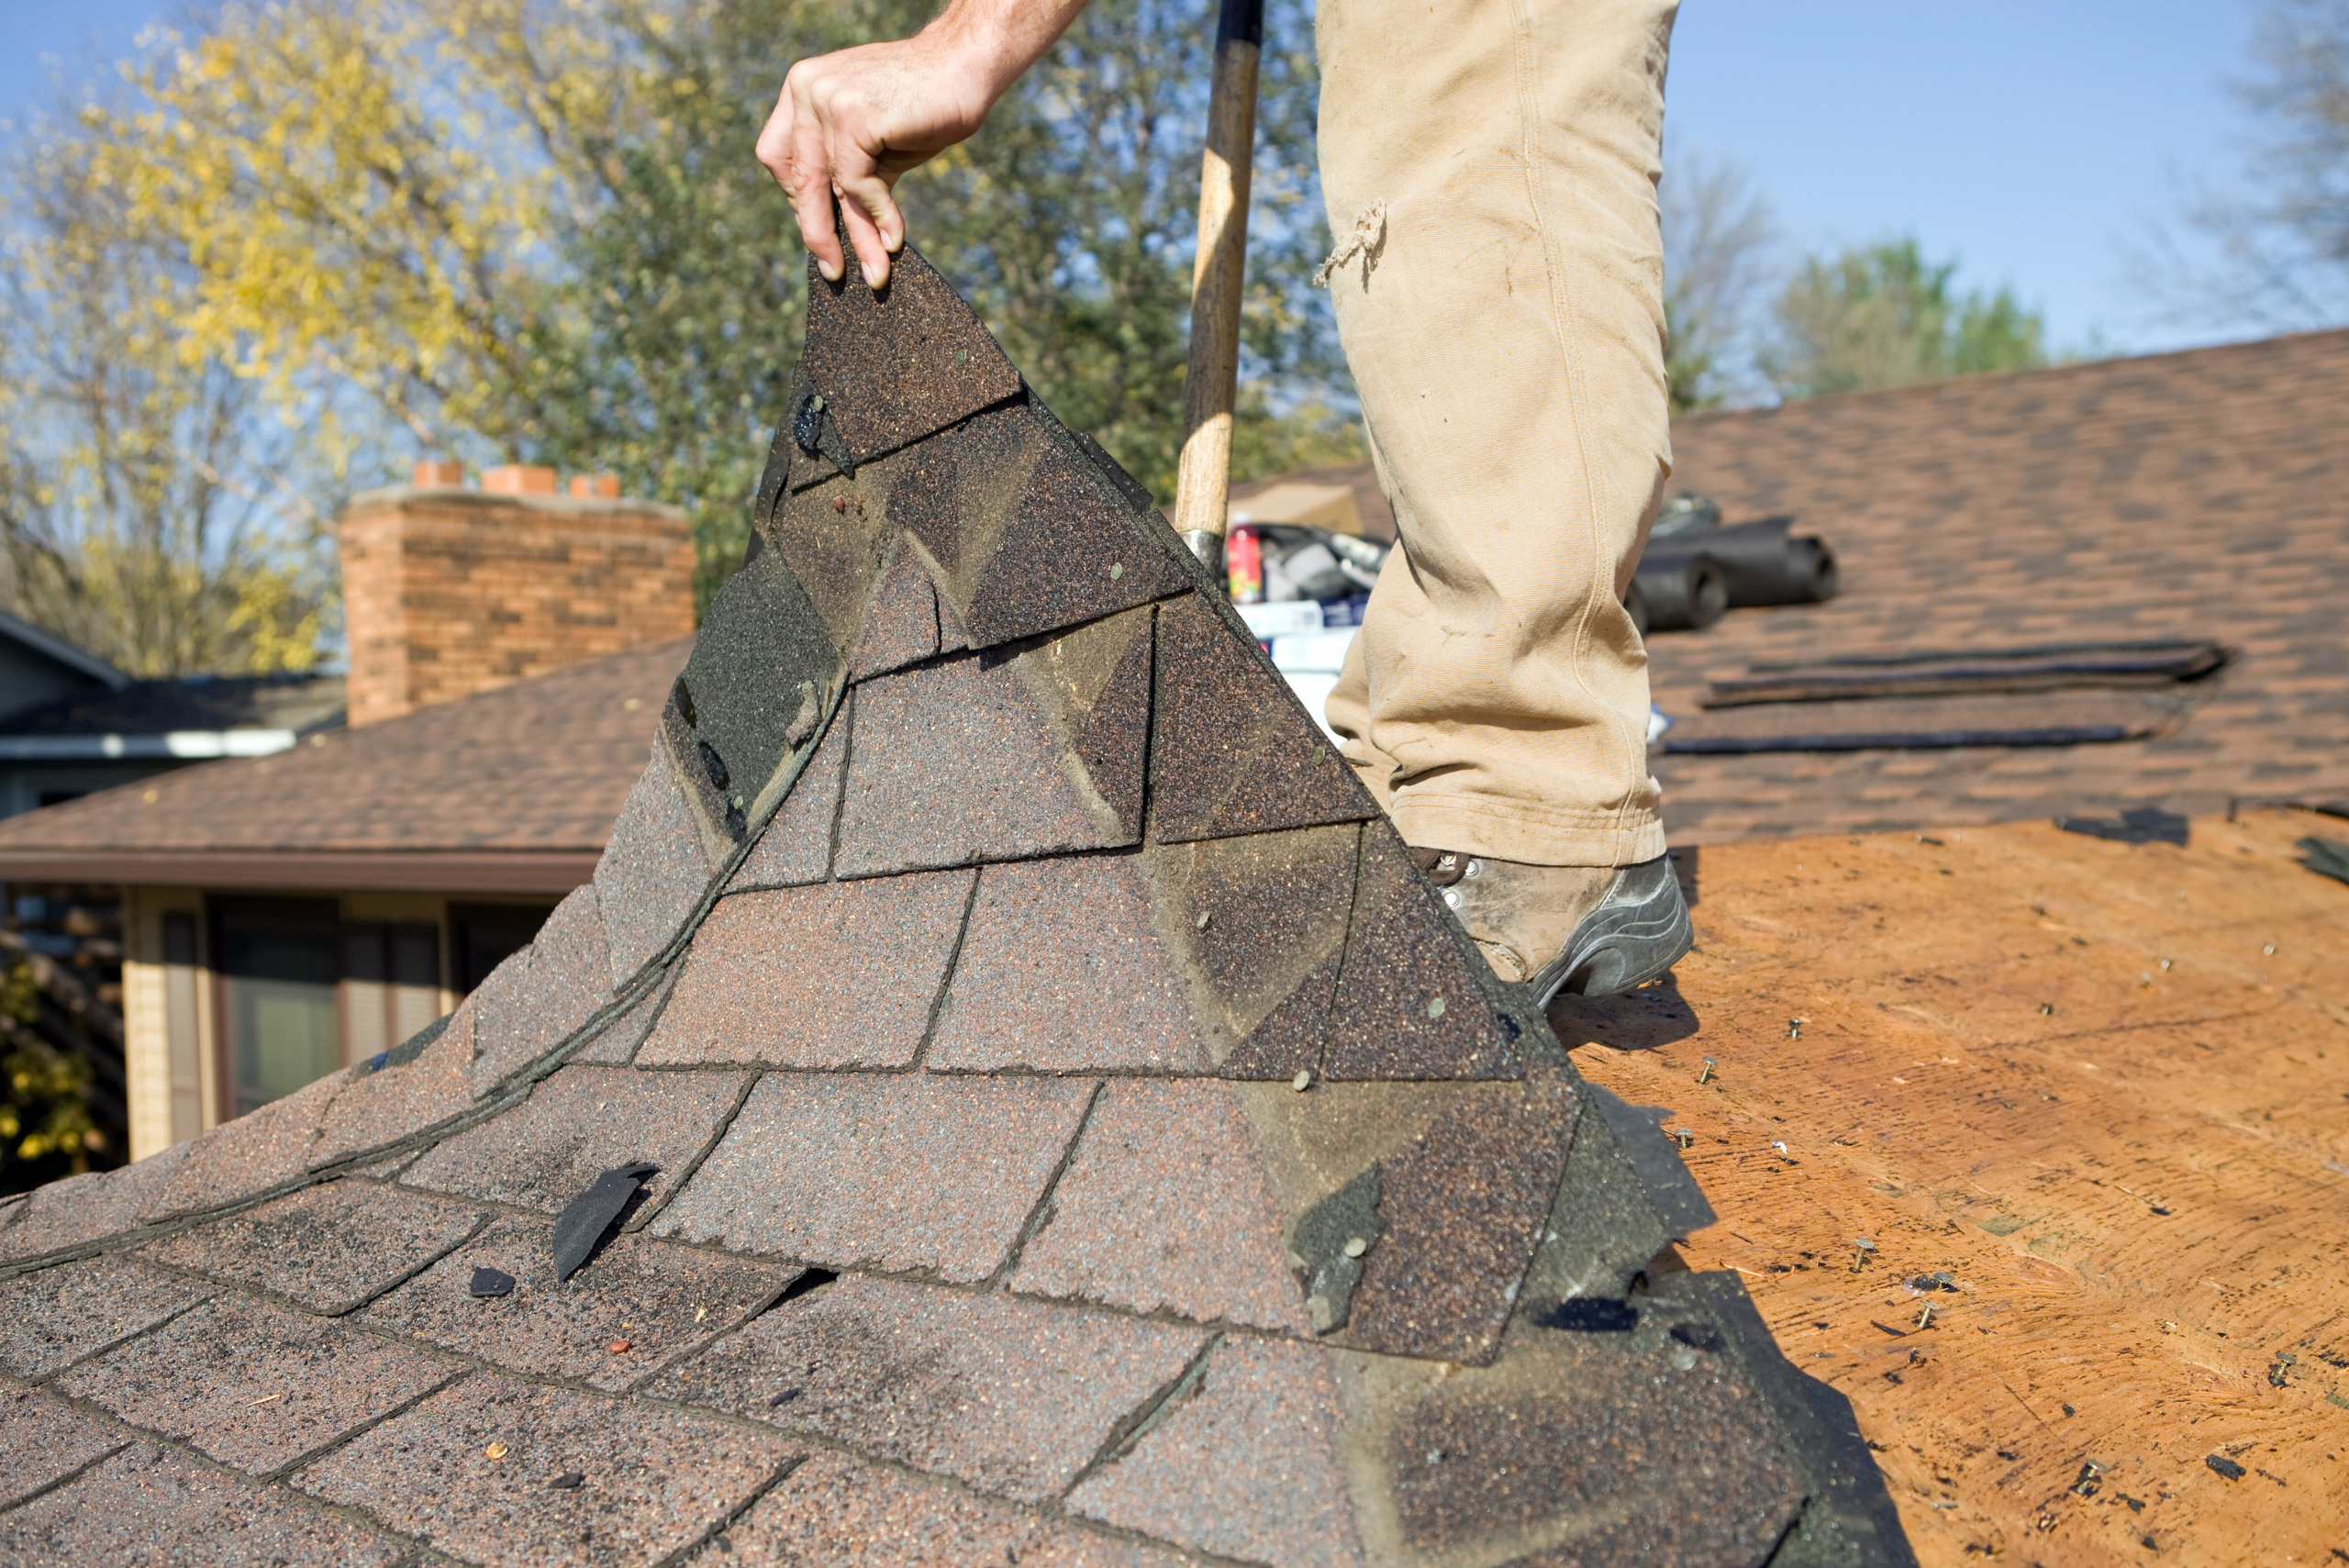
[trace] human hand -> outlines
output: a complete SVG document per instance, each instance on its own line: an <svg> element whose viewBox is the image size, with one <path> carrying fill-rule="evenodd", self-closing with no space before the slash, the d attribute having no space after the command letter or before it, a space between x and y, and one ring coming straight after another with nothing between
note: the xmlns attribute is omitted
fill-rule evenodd
<svg viewBox="0 0 2349 1568"><path fill-rule="evenodd" d="M887 284L891 256L905 243L905 220L894 199L894 184L903 173L976 132L996 101L1079 13L1085 0L952 0L944 13L912 39L859 46L795 63L757 143L757 156L791 198L803 238L824 277L837 282L845 272L845 254L834 221L834 196L865 281L876 290Z"/></svg>

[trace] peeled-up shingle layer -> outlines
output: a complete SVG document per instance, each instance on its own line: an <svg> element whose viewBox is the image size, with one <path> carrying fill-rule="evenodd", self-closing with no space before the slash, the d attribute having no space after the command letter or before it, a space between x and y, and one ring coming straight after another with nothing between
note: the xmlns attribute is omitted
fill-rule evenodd
<svg viewBox="0 0 2349 1568"><path fill-rule="evenodd" d="M887 295L817 282L806 370L764 483L751 562L713 605L595 881L435 1035L125 1171L60 1185L0 1211L2 1443L38 1457L0 1520L0 1560L46 1562L144 1538L219 1562L740 1562L1368 1565L1902 1563L1910 1558L1845 1406L1783 1362L1731 1276L1645 1272L1672 1229L1620 1139L1609 1128L1538 1009L1484 966L1369 799L1157 516L1036 402L958 298L908 254ZM617 1218L566 1279L551 1256L559 1217L605 1174Z"/></svg>

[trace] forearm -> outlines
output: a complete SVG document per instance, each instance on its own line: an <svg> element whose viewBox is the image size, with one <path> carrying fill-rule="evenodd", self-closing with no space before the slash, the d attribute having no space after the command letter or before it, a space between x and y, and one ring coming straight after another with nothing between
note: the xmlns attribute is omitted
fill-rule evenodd
<svg viewBox="0 0 2349 1568"><path fill-rule="evenodd" d="M1074 20L1086 0L950 0L946 9L913 39L860 46L795 63L759 141L759 158L791 196L802 233L823 277L838 280L846 261L834 219L834 197L848 240L873 287L886 284L890 255L904 240L904 226L891 190L899 175L977 131L994 105Z"/></svg>
<svg viewBox="0 0 2349 1568"><path fill-rule="evenodd" d="M1084 8L1088 0L950 0L948 6L918 35L946 56L982 90L990 106L1052 45Z"/></svg>

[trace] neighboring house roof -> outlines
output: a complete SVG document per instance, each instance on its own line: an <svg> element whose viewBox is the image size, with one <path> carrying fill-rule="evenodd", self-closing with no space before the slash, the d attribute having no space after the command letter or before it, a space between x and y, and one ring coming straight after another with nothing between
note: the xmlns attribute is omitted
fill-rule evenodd
<svg viewBox="0 0 2349 1568"><path fill-rule="evenodd" d="M2154 740L2070 747L1658 758L1669 823L1682 841L2010 820L2156 801L2188 814L2224 810L2234 797L2328 801L2349 797L2349 332L2339 332L1959 380L1687 419L1675 427L1674 487L1718 498L1730 519L1792 512L1798 532L1823 535L1841 558L1842 594L1827 606L1733 611L1708 632L1656 637L1651 645L1655 698L1667 713L1691 711L1708 682L1758 664L1838 656L2177 638L2215 639L2235 650L2234 662L2198 687L2186 722Z"/></svg>
<svg viewBox="0 0 2349 1568"><path fill-rule="evenodd" d="M188 760L264 755L290 748L303 736L342 722L345 682L340 675L276 675L234 677L206 675L128 682L95 695L70 697L0 720L0 761L163 758Z"/></svg>
<svg viewBox="0 0 2349 1568"><path fill-rule="evenodd" d="M110 664L69 641L5 612L0 612L0 639L10 641L72 673L109 686L120 686L131 678Z"/></svg>
<svg viewBox="0 0 2349 1568"><path fill-rule="evenodd" d="M1847 1403L1784 1361L1734 1273L1643 1272L1707 1213L1653 1120L1586 1086L1525 991L1496 981L1382 816L1168 529L1050 417L934 272L907 249L886 292L812 285L803 418L785 423L854 472L783 448L761 491L760 551L717 596L596 874L436 1031L127 1170L53 1184L0 1214L0 1368L45 1383L7 1407L19 1508L0 1515L0 1554L110 1562L131 1550L390 1563L424 1548L473 1563L730 1562L1166 1568L1187 1562L1620 1562L1751 1568L1784 1543L1804 1562L1914 1563ZM370 787L357 748L392 723L344 739L343 788Z"/></svg>
<svg viewBox="0 0 2349 1568"><path fill-rule="evenodd" d="M1792 513L1795 533L1823 536L1839 558L1842 591L1831 604L1733 610L1708 630L1655 634L1648 641L1654 701L1669 716L1698 712L1711 684L1764 665L1940 651L1967 654L2084 642L2218 641L2235 655L2221 674L2172 694L2186 717L2152 738L2100 744L1655 756L1668 830L1676 843L2020 819L2157 802L2188 814L2223 810L2237 797L2319 803L2349 800L2349 330L1954 381L1684 418L1673 428L1675 467L1667 487L1718 499L1729 522ZM1354 484L1366 521L1390 517L1368 463L1264 480L1233 495L1293 479ZM2067 719L2087 700L2062 693ZM2027 715L2029 697L2000 705Z"/></svg>
<svg viewBox="0 0 2349 1568"><path fill-rule="evenodd" d="M585 880L644 758L657 712L692 643L685 639L596 661L369 727L317 729L290 751L179 770L0 822L0 876L231 887L419 889L448 892L564 892ZM222 712L272 715L284 728L299 729L318 717L325 691L222 681ZM174 702L207 687L144 682L120 695L133 707L147 699L143 688L177 687L156 697Z"/></svg>
<svg viewBox="0 0 2349 1568"><path fill-rule="evenodd" d="M1392 540L1396 534L1393 510L1379 484L1372 462L1366 462L1356 464L1298 470L1231 486L1229 499L1233 509L1244 511L1247 501L1277 486L1289 484L1340 485L1352 489L1365 537Z"/></svg>

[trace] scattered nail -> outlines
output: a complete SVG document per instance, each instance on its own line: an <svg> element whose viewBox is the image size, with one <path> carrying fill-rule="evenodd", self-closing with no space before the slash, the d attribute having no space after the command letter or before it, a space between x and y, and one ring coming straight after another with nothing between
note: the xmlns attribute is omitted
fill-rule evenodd
<svg viewBox="0 0 2349 1568"><path fill-rule="evenodd" d="M1703 1059L1699 1075L1696 1082L1699 1084L1707 1084L1713 1075L1717 1063L1715 1059L1708 1057Z"/></svg>
<svg viewBox="0 0 2349 1568"><path fill-rule="evenodd" d="M1695 1136L1692 1130L1686 1128L1672 1129L1669 1135L1675 1140L1681 1150L1686 1151L1691 1144Z"/></svg>
<svg viewBox="0 0 2349 1568"><path fill-rule="evenodd" d="M1922 1306L1916 1326L1921 1329L1931 1327L1932 1318L1935 1308L1931 1303Z"/></svg>
<svg viewBox="0 0 2349 1568"><path fill-rule="evenodd" d="M494 1268L482 1266L475 1268L468 1286L469 1294L477 1298L503 1297L510 1294L516 1283L511 1275Z"/></svg>
<svg viewBox="0 0 2349 1568"><path fill-rule="evenodd" d="M2173 967L2173 961L2166 957L2159 961L2158 966L2161 971L2166 973Z"/></svg>
<svg viewBox="0 0 2349 1568"><path fill-rule="evenodd" d="M1873 1241L1864 1238L1854 1238L1855 1250L1854 1258L1850 1272L1856 1273L1862 1271L1867 1254L1876 1250Z"/></svg>
<svg viewBox="0 0 2349 1568"><path fill-rule="evenodd" d="M706 1305L697 1305L695 1316L695 1322L699 1323L706 1319L708 1310Z"/></svg>
<svg viewBox="0 0 2349 1568"><path fill-rule="evenodd" d="M625 1339L618 1339L610 1342L607 1346L607 1351L614 1354L622 1354L628 1352L631 1347L631 1341Z"/></svg>
<svg viewBox="0 0 2349 1568"><path fill-rule="evenodd" d="M484 1453L487 1458L493 1461L502 1460L509 1451L506 1444L494 1442L485 1447Z"/></svg>
<svg viewBox="0 0 2349 1568"><path fill-rule="evenodd" d="M1800 1037L1800 1029L1803 1020L1799 1018L1789 1018L1787 1022L1788 1026L1788 1039L1798 1040Z"/></svg>
<svg viewBox="0 0 2349 1568"><path fill-rule="evenodd" d="M549 1484L550 1489L560 1490L576 1490L584 1485L584 1474L572 1471L554 1477Z"/></svg>
<svg viewBox="0 0 2349 1568"><path fill-rule="evenodd" d="M1787 1145L1782 1140L1774 1140L1771 1146L1778 1154L1790 1160L1790 1157Z"/></svg>
<svg viewBox="0 0 2349 1568"><path fill-rule="evenodd" d="M1313 1075L1310 1069L1300 1068L1291 1081L1293 1090L1303 1092L1308 1089L1313 1080Z"/></svg>
<svg viewBox="0 0 2349 1568"><path fill-rule="evenodd" d="M2038 1006L2038 1013L2042 1016L2052 1016L2054 1010L2051 1004L2043 1003Z"/></svg>
<svg viewBox="0 0 2349 1568"><path fill-rule="evenodd" d="M273 1394L250 1402L247 1407L254 1407L274 1402L283 1396L279 1394Z"/></svg>
<svg viewBox="0 0 2349 1568"><path fill-rule="evenodd" d="M1364 1239L1357 1237L1348 1239L1343 1248L1343 1253L1347 1258L1353 1259L1362 1257L1367 1250L1368 1243Z"/></svg>
<svg viewBox="0 0 2349 1568"><path fill-rule="evenodd" d="M2263 945L2263 954L2272 956L2277 951L2277 945L2271 942Z"/></svg>

